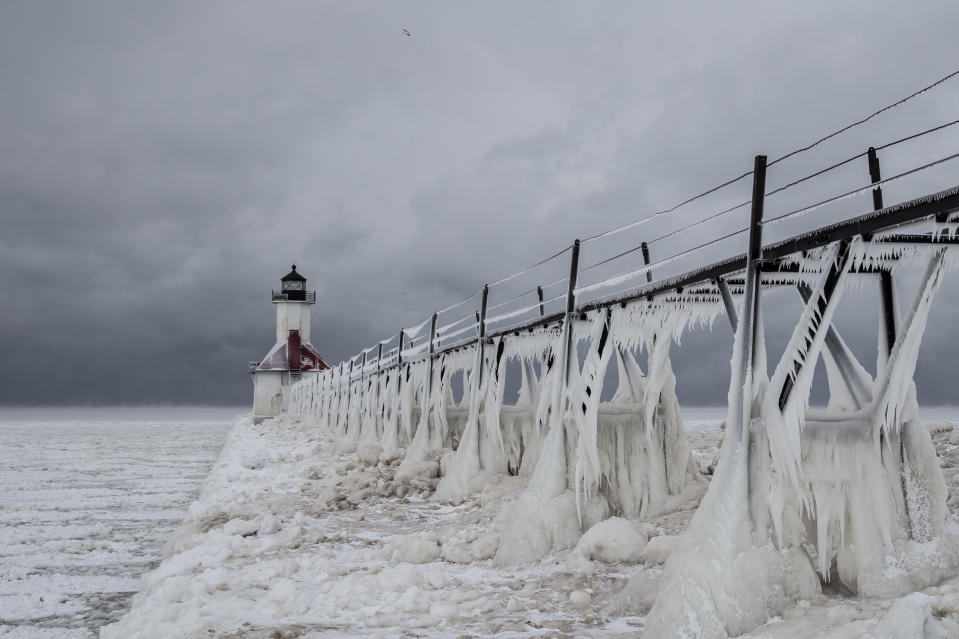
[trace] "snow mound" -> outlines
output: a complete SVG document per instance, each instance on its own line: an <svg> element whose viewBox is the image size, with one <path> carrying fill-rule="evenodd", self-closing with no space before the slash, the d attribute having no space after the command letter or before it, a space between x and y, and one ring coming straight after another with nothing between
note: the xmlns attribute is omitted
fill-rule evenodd
<svg viewBox="0 0 959 639"><path fill-rule="evenodd" d="M496 531L480 536L471 541L450 540L442 545L442 558L451 563L468 564L474 561L490 559L494 556L500 542L500 536Z"/></svg>
<svg viewBox="0 0 959 639"><path fill-rule="evenodd" d="M932 616L931 611L933 598L922 593L916 592L897 600L877 625L874 632L875 639L944 639L948 636L946 631Z"/></svg>
<svg viewBox="0 0 959 639"><path fill-rule="evenodd" d="M376 466L380 461L381 456L384 452L382 446L374 442L366 442L358 445L356 451L357 460L362 464L366 466Z"/></svg>
<svg viewBox="0 0 959 639"><path fill-rule="evenodd" d="M435 539L416 535L401 535L392 538L386 547L389 557L394 561L418 564L433 562L440 558L441 550L439 545Z"/></svg>
<svg viewBox="0 0 959 639"><path fill-rule="evenodd" d="M581 537L582 529L578 519L576 495L568 490L543 503L536 491L528 491L522 494L519 499L504 506L503 519L509 519L509 524L494 558L494 563L499 566L527 563L537 560L551 552L572 548ZM600 521L608 515L608 507L601 497L592 501L582 514L587 525Z"/></svg>
<svg viewBox="0 0 959 639"><path fill-rule="evenodd" d="M616 615L647 615L653 606L659 591L663 577L663 570L659 568L648 568L637 571L630 579L613 608Z"/></svg>
<svg viewBox="0 0 959 639"><path fill-rule="evenodd" d="M577 548L586 558L607 563L637 563L642 559L647 540L645 534L639 531L635 525L628 520L618 517L613 517L592 526L577 542Z"/></svg>

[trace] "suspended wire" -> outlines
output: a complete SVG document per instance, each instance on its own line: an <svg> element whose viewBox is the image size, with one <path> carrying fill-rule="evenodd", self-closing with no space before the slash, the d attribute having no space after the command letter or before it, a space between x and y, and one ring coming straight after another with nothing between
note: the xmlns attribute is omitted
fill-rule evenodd
<svg viewBox="0 0 959 639"><path fill-rule="evenodd" d="M565 276L546 284L526 290L496 304L488 307L488 312L502 307L514 301L532 293L537 292L539 288L545 289L549 287L568 280L569 276ZM544 304L550 300L544 300Z"/></svg>
<svg viewBox="0 0 959 639"><path fill-rule="evenodd" d="M610 230L593 235L584 239L581 243L585 243L594 240L609 236L644 224L654 219L659 216L673 212L685 205L702 198L752 175L752 171L748 171L738 176L699 194L689 198L669 208L654 213L646 217Z"/></svg>
<svg viewBox="0 0 959 639"><path fill-rule="evenodd" d="M490 324L521 315L535 309L539 308L540 303L534 304L519 308L497 316L489 317L485 320L485 324L489 325ZM543 304L550 303L557 300L566 298L567 294L565 292L561 294L544 301Z"/></svg>
<svg viewBox="0 0 959 639"><path fill-rule="evenodd" d="M868 152L863 152L834 164L828 167L782 186L765 194L764 197L769 197L786 190L792 187L824 174L868 155Z"/></svg>
<svg viewBox="0 0 959 639"><path fill-rule="evenodd" d="M944 129L959 123L959 120L956 120L940 125L912 135L907 136L874 148L878 151L885 149L913 139L918 138L930 133Z"/></svg>
<svg viewBox="0 0 959 639"><path fill-rule="evenodd" d="M933 83L901 99L878 110L864 118L848 125L823 137L808 145L795 150L786 154L767 164L767 167L774 165L786 159L809 150L828 140L865 123L885 112L901 105L925 92L930 90L956 76L959 75L959 70L956 70Z"/></svg>
<svg viewBox="0 0 959 639"><path fill-rule="evenodd" d="M746 201L739 204L677 229L659 236L646 243L647 247L651 246L660 241L678 234L684 231L712 220L750 204L752 201ZM635 252L643 247L641 245L631 248L583 268L578 272L582 273L603 265L620 258Z"/></svg>
<svg viewBox="0 0 959 639"><path fill-rule="evenodd" d="M496 286L512 280L530 271L531 270L556 258L571 250L571 246L567 246L552 255L541 260L533 264L526 268L498 280L488 285L490 287ZM458 302L436 312L440 314L450 311L475 298L481 294L484 289L480 289L469 296Z"/></svg>
<svg viewBox="0 0 959 639"><path fill-rule="evenodd" d="M447 312L462 305L478 296L482 291L481 289L462 300L436 312L440 314Z"/></svg>
<svg viewBox="0 0 959 639"><path fill-rule="evenodd" d="M422 330L432 321L432 315L417 325L403 329L405 337L411 342L415 341L419 337Z"/></svg>
<svg viewBox="0 0 959 639"><path fill-rule="evenodd" d="M578 294L599 288L621 278L635 276L644 273L651 272L653 268L665 265L694 252L742 233L748 231L750 227L744 227L680 252L669 257L653 262L640 268L622 272L618 274L586 286L577 288L575 293Z"/></svg>
<svg viewBox="0 0 959 639"><path fill-rule="evenodd" d="M451 329L473 318L469 314L460 319L450 323L443 326L437 327L436 333L438 337L447 333Z"/></svg>
<svg viewBox="0 0 959 639"><path fill-rule="evenodd" d="M568 246L550 256L541 260L534 264L522 270L494 282L489 285L491 287L504 283L513 279L563 254L571 249L571 246Z"/></svg>
<svg viewBox="0 0 959 639"><path fill-rule="evenodd" d="M537 288L533 288L517 294L511 297L496 304L492 305L487 308L487 312L500 308L509 304L514 301L532 293L537 292Z"/></svg>
<svg viewBox="0 0 959 639"><path fill-rule="evenodd" d="M804 213L808 212L825 205L872 190L882 185L919 172L954 159L959 157L959 153L954 154L884 179L864 187L858 188L836 196L826 199L814 204L769 218L764 219L760 223L764 225Z"/></svg>
<svg viewBox="0 0 959 639"><path fill-rule="evenodd" d="M447 341L451 338L455 336L460 335L468 331L475 330L477 329L477 324L474 319L473 323L458 329L454 331L447 332L437 336L437 340Z"/></svg>
<svg viewBox="0 0 959 639"><path fill-rule="evenodd" d="M767 198L802 183L831 171L868 155L868 151L855 155L839 162L768 192L763 196ZM915 133L889 142L873 148L878 151L895 146L901 143L922 137L930 133L942 130L959 123L959 119Z"/></svg>
<svg viewBox="0 0 959 639"><path fill-rule="evenodd" d="M770 191L765 193L764 197L768 198L790 188L843 166L868 155L868 151L858 154ZM647 242L648 246L715 219L721 216L749 205L752 201L748 200L741 203L659 236ZM904 142L922 137L928 134L959 124L959 119L954 121L894 140L875 148L877 151L892 147ZM640 245L584 268L579 272L585 272L641 249Z"/></svg>
<svg viewBox="0 0 959 639"><path fill-rule="evenodd" d="M687 225L678 229L666 233L655 238L647 243L648 246L669 238L676 235L681 232L715 219L721 216L744 207L752 203L748 200L711 215L696 222Z"/></svg>
<svg viewBox="0 0 959 639"><path fill-rule="evenodd" d="M933 83L892 104L886 106L866 117L829 134L806 146L786 154L767 164L767 168L788 158L811 149L828 140L869 121L886 111L890 110L943 83L959 74L959 69ZM668 208L641 219L604 232L583 239L583 243L611 235L643 224L661 215L673 212L683 206L733 184L752 174L752 170ZM957 122L952 122L876 148L878 150L950 126Z"/></svg>

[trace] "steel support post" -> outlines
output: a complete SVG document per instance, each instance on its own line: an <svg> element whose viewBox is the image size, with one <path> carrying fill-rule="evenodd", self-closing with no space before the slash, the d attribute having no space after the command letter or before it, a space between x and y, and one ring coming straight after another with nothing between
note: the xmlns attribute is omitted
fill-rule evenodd
<svg viewBox="0 0 959 639"><path fill-rule="evenodd" d="M759 263L762 257L762 222L764 201L767 156L757 155L754 162L752 201L745 278L745 293L743 297L743 309L739 328L742 332L737 374L741 387L738 393L734 394L736 403L733 411L734 427L738 429L737 436L741 445L748 444L749 425L752 417L752 381L756 347L756 319L759 308Z"/></svg>
<svg viewBox="0 0 959 639"><path fill-rule="evenodd" d="M428 372L427 397L429 398L432 392L434 365L435 343L437 318L438 314L434 312L431 319L429 343L428 351L429 355Z"/></svg>
<svg viewBox="0 0 959 639"><path fill-rule="evenodd" d="M644 262L644 266L650 266L650 254L648 245L645 241L641 243L641 249L642 255ZM652 282L652 275L651 270L646 270L646 277L647 283Z"/></svg>
<svg viewBox="0 0 959 639"><path fill-rule="evenodd" d="M580 240L576 239L572 247L571 266L567 295L565 330L565 345L563 378L564 387L568 384L569 372L573 346L572 341L572 322L575 309L575 289L577 284L578 274L578 267L580 247Z"/></svg>
<svg viewBox="0 0 959 639"><path fill-rule="evenodd" d="M887 270L880 272L880 293L883 312L883 318L886 346L886 354L891 353L896 337L897 323L894 288L892 274ZM879 159L875 147L869 147L867 154L868 158L868 165L871 182L875 184L881 181L881 172ZM883 197L881 186L876 186L872 192L874 210L878 211L884 208Z"/></svg>
<svg viewBox="0 0 959 639"><path fill-rule="evenodd" d="M486 322L488 303L489 286L487 283L483 289L481 300L481 311L477 312L477 322L478 330L474 370L470 380L470 413L479 416L479 406L473 406L473 402L480 402L479 392L484 362L484 355L486 336ZM479 452L481 444L481 430L477 423L476 434L476 445Z"/></svg>
<svg viewBox="0 0 959 639"><path fill-rule="evenodd" d="M571 264L568 285L566 311L563 324L562 349L559 360L561 368L558 375L556 387L554 394L551 420L557 420L559 427L563 428L564 452L566 446L567 436L563 419L564 409L569 382L569 371L574 348L572 324L576 304L575 292L578 276L578 269L580 246L580 240L576 239L572 247Z"/></svg>

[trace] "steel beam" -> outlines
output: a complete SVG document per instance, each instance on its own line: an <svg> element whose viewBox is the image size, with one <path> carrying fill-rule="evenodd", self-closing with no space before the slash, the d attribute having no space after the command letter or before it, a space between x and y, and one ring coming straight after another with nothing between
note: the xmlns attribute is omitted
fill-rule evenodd
<svg viewBox="0 0 959 639"><path fill-rule="evenodd" d="M944 213L959 211L959 186L895 205L789 238L763 248L763 258L765 262L775 261L802 251L820 247L839 240L850 240L859 235L877 232ZM746 254L733 257L648 285L639 287L623 293L594 300L580 309L586 311L601 308L613 303L627 302L644 297L654 297L681 287L699 283L744 270L746 266Z"/></svg>
<svg viewBox="0 0 959 639"><path fill-rule="evenodd" d="M731 291L725 279L721 277L716 280L721 295L726 313L734 334L737 331L738 317Z"/></svg>
<svg viewBox="0 0 959 639"><path fill-rule="evenodd" d="M818 300L809 300L816 304L816 313L812 319L812 325L813 335L805 336L805 352L808 352L814 338L823 328L822 319L830 304L843 271L849 258L849 246L847 242L841 242L836 260L832 262L823 287L823 294ZM784 409L795 383L795 379L801 372L803 364L795 360L793 374L786 378L779 396L779 406L780 412ZM815 362L808 362L804 364L815 366Z"/></svg>

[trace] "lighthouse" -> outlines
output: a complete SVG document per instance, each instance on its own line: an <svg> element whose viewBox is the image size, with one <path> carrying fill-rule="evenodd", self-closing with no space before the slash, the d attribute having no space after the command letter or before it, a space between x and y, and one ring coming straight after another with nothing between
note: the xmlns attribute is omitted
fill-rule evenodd
<svg viewBox="0 0 959 639"><path fill-rule="evenodd" d="M276 342L260 362L251 362L249 368L254 383L254 422L258 423L283 411L287 406L290 385L304 377L314 375L329 367L310 342L310 310L315 301L315 291L307 291L305 277L298 273L294 264L291 271L281 279L281 289L272 291L272 302L276 309Z"/></svg>

